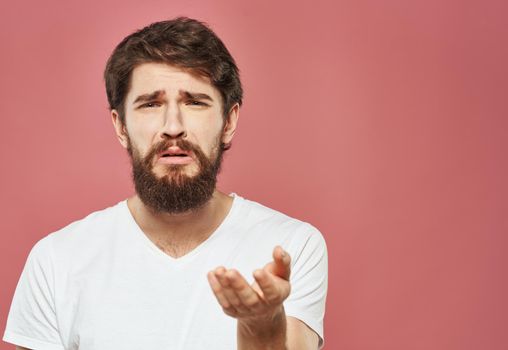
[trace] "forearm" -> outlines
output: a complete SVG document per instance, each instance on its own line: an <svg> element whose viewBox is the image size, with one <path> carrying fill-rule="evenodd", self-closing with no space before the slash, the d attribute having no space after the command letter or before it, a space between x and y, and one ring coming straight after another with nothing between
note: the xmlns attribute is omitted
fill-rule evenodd
<svg viewBox="0 0 508 350"><path fill-rule="evenodd" d="M280 311L273 317L262 322L250 323L242 321L238 321L237 328L237 336L238 350L286 350L287 328L287 322L283 306Z"/></svg>

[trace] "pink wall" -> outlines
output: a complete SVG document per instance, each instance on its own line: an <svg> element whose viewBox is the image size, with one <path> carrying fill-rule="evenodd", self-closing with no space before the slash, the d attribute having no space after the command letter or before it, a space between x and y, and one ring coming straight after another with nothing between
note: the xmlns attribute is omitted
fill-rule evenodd
<svg viewBox="0 0 508 350"><path fill-rule="evenodd" d="M505 1L379 1L375 0L319 1L128 1L114 3L58 1L0 2L0 79L1 205L0 324L2 333L15 285L30 248L38 239L89 212L113 204L131 194L129 160L117 142L109 118L101 75L106 59L116 43L128 33L148 23L182 14L208 21L229 46L242 71L246 94L239 130L222 175L221 187L311 222L321 229L328 243L330 259L330 281L326 320L326 348L350 350L372 349L495 350L507 349L508 293L507 273L508 217L507 117L508 59L507 6ZM0 349L12 348L3 342Z"/></svg>

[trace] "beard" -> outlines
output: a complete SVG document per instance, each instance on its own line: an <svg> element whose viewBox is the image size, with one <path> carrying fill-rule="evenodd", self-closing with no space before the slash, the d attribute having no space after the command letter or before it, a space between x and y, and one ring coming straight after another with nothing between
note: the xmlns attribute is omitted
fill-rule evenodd
<svg viewBox="0 0 508 350"><path fill-rule="evenodd" d="M132 164L132 175L136 192L143 203L153 211L157 213L161 212L173 214L195 210L204 206L213 195L225 148L219 137L216 142L210 158L206 156L200 147L180 138L176 142L166 139L153 146L143 158L137 149L133 147L129 138L127 138L128 145L127 150L130 156ZM193 151L194 161L198 167L198 173L192 176L185 175L185 164L159 164L160 167L164 167L165 173L162 177L158 177L153 170L154 164L161 152L174 145L185 151Z"/></svg>

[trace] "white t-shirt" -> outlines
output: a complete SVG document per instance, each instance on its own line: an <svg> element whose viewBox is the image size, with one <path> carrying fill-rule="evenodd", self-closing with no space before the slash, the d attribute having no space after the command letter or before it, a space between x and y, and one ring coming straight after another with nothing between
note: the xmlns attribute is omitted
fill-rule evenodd
<svg viewBox="0 0 508 350"><path fill-rule="evenodd" d="M196 248L182 257L175 259L164 253L144 234L132 216L125 200L111 207L93 213L41 239L31 250L14 295L3 340L10 343L36 350L75 350L204 349L236 349L236 320L224 314L208 283L207 272L219 266L238 269L250 284L253 280L252 272L271 261L273 248L280 244L291 256L291 294L284 303L286 315L301 319L323 339L323 322L327 284L327 252L323 237L315 227L232 193L234 199L232 207L226 218L211 236Z"/></svg>

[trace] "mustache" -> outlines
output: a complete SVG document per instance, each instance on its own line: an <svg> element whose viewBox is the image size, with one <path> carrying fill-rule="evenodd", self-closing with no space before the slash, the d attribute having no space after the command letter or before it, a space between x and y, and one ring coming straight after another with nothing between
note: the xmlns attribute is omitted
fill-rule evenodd
<svg viewBox="0 0 508 350"><path fill-rule="evenodd" d="M200 148L187 140L179 139L175 141L169 140L164 140L154 145L150 150L145 157L145 163L150 163L152 159L165 150L172 146L178 146L181 150L193 152L196 155L203 153Z"/></svg>

